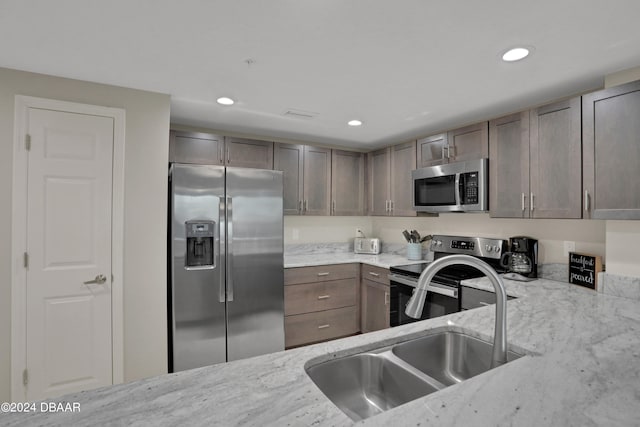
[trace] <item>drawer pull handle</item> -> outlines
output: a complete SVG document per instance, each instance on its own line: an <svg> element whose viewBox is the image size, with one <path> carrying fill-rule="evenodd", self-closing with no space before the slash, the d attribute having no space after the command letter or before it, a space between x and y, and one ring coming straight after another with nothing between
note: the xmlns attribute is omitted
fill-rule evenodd
<svg viewBox="0 0 640 427"><path fill-rule="evenodd" d="M316 299L321 300L330 298L330 295L321 295Z"/></svg>
<svg viewBox="0 0 640 427"><path fill-rule="evenodd" d="M326 324L318 326L318 329L325 329L330 327L330 325L329 324Z"/></svg>
<svg viewBox="0 0 640 427"><path fill-rule="evenodd" d="M370 271L369 273L371 276L378 277L380 276L380 274L373 272Z"/></svg>
<svg viewBox="0 0 640 427"><path fill-rule="evenodd" d="M327 276L331 273L327 272L320 272L322 273L317 273L317 276L321 277L323 276Z"/></svg>

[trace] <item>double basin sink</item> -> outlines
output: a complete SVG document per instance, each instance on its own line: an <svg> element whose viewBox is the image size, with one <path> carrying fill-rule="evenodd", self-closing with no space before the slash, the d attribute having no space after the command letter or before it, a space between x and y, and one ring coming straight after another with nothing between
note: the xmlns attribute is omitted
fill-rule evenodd
<svg viewBox="0 0 640 427"><path fill-rule="evenodd" d="M326 396L347 415L352 419L357 421L371 416L455 384L492 369L491 365L493 344L476 338L465 333L450 331L441 331L436 333L368 352L348 356L306 367L307 374ZM507 361L511 361L523 356L519 352L509 351Z"/></svg>

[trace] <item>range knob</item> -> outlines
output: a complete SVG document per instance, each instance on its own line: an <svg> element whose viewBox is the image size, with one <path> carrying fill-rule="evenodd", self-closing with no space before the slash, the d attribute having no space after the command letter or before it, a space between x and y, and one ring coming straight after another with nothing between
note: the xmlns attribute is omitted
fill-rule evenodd
<svg viewBox="0 0 640 427"><path fill-rule="evenodd" d="M492 252L493 248L491 245L486 245L485 248L487 252Z"/></svg>
<svg viewBox="0 0 640 427"><path fill-rule="evenodd" d="M433 243L435 243L435 245L439 247L442 246L442 242L441 240L437 240Z"/></svg>
<svg viewBox="0 0 640 427"><path fill-rule="evenodd" d="M495 252L497 253L500 252L500 247L497 245L493 246L494 253Z"/></svg>

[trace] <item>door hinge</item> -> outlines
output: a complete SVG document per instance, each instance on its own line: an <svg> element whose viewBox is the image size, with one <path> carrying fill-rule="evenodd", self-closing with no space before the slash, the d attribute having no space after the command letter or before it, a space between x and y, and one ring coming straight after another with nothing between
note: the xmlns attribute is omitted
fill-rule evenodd
<svg viewBox="0 0 640 427"><path fill-rule="evenodd" d="M30 134L26 134L25 137L25 147L26 151L30 151L31 147L31 138Z"/></svg>
<svg viewBox="0 0 640 427"><path fill-rule="evenodd" d="M26 386L28 385L28 379L29 379L28 375L28 371L29 370L25 369L23 371L23 385Z"/></svg>
<svg viewBox="0 0 640 427"><path fill-rule="evenodd" d="M29 265L29 256L27 252L24 252L23 256L23 260L24 268L27 269Z"/></svg>

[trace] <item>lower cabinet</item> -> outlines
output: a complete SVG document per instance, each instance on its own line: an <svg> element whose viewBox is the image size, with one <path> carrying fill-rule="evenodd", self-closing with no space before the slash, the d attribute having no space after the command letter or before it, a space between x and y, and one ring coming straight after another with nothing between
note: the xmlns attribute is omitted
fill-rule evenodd
<svg viewBox="0 0 640 427"><path fill-rule="evenodd" d="M363 264L361 278L361 331L364 333L389 328L390 326L390 288L388 275L390 270L382 268Z"/></svg>
<svg viewBox="0 0 640 427"><path fill-rule="evenodd" d="M360 331L359 318L359 286L360 279L359 264L340 264L334 265L293 268L285 268L285 347L289 348L356 334Z"/></svg>

